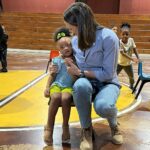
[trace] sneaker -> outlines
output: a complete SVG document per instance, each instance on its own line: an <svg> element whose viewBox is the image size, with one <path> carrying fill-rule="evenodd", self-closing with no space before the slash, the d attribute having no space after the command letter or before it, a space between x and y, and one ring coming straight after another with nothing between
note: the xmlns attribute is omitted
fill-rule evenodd
<svg viewBox="0 0 150 150"><path fill-rule="evenodd" d="M1 68L3 69L0 69L0 72L7 72L9 71L5 68Z"/></svg>
<svg viewBox="0 0 150 150"><path fill-rule="evenodd" d="M93 146L92 135L92 127L90 127L86 129L84 128L82 129L81 138L80 146L80 150L93 150Z"/></svg>
<svg viewBox="0 0 150 150"><path fill-rule="evenodd" d="M70 137L69 126L63 126L62 140L62 143L70 143Z"/></svg>
<svg viewBox="0 0 150 150"><path fill-rule="evenodd" d="M113 143L117 145L123 144L123 137L118 127L119 126L114 126L116 127L111 128L112 140Z"/></svg>
<svg viewBox="0 0 150 150"><path fill-rule="evenodd" d="M44 128L44 140L45 144L48 144L46 145L51 146L53 143L53 137L52 139L53 133L53 129L49 128L46 126Z"/></svg>

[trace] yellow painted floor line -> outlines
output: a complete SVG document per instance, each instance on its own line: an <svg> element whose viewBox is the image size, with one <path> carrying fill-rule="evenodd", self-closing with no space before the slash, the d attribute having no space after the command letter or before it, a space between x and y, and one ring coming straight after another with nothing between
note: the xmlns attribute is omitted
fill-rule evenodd
<svg viewBox="0 0 150 150"><path fill-rule="evenodd" d="M47 118L48 104L47 106L48 99L44 97L43 91L44 91L46 85L47 79L47 77L45 77L36 84L23 93L17 97L12 101L1 108L0 109L0 128L20 128L33 127L31 128L42 126L46 123ZM118 100L117 105L119 112L118 114L128 109L134 105L135 104L137 104L137 100L134 99L134 95L132 93L131 95L131 90L126 86L123 85L121 89L121 93ZM72 107L71 111L70 120L70 124L79 124L79 121L78 114L75 107ZM58 125L62 124L62 113L61 106L56 117L56 125ZM95 112L92 107L92 117L93 121L96 121L101 119Z"/></svg>

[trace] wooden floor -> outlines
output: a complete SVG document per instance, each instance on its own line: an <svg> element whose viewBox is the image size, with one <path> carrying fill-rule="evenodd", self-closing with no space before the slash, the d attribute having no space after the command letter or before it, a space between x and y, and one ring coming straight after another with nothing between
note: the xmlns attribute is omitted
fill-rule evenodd
<svg viewBox="0 0 150 150"><path fill-rule="evenodd" d="M124 138L124 144L120 146L113 145L110 141L110 131L107 122L97 122L93 124L94 129L96 132L94 144L94 149L97 150L150 150L150 83L147 83L144 87L141 93L142 98L142 102L138 108L132 112L123 116L118 118L120 125ZM0 150L58 150L78 150L80 141L80 126L70 127L71 137L71 144L67 145L61 145L61 138L60 133L62 132L61 127L56 127L54 133L54 145L50 147L46 146L43 141L43 129L36 130L22 131L0 131ZM38 53L16 51L16 52L8 51L8 70L15 69L25 69L45 70L48 58L48 52ZM144 62L144 70L146 73L150 73L150 55L141 55L141 57ZM128 83L127 76L123 73L119 75L120 81ZM137 78L137 67L138 66L134 65L135 75L136 80Z"/></svg>

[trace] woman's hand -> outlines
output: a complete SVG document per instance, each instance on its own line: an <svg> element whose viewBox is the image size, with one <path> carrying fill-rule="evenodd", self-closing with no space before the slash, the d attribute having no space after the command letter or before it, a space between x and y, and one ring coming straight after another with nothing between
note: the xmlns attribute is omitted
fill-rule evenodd
<svg viewBox="0 0 150 150"><path fill-rule="evenodd" d="M65 65L66 63L68 73L73 76L79 76L80 74L80 69L74 64L72 59L70 58L66 58L65 61Z"/></svg>

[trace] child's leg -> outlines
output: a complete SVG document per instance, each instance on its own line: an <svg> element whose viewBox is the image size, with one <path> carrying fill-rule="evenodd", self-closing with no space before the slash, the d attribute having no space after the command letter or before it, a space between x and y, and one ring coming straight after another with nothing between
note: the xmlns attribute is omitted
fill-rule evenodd
<svg viewBox="0 0 150 150"><path fill-rule="evenodd" d="M48 116L47 124L44 131L44 140L47 145L51 145L53 141L53 131L55 119L56 114L61 103L61 93L53 93L51 96L51 100L49 105Z"/></svg>
<svg viewBox="0 0 150 150"><path fill-rule="evenodd" d="M65 141L69 139L70 139L69 126L68 121L69 123L70 112L71 108L72 96L70 93L65 92L65 94L63 91L62 96L62 102L61 100L62 107L63 121L63 129L62 140Z"/></svg>
<svg viewBox="0 0 150 150"><path fill-rule="evenodd" d="M4 50L3 55L3 68L6 69L7 69L7 50Z"/></svg>
<svg viewBox="0 0 150 150"><path fill-rule="evenodd" d="M7 49L3 51L0 51L0 60L2 67L2 69L0 69L0 72L7 72L7 59L6 61L7 53Z"/></svg>
<svg viewBox="0 0 150 150"><path fill-rule="evenodd" d="M123 68L122 66L118 64L117 67L117 75L120 73Z"/></svg>
<svg viewBox="0 0 150 150"><path fill-rule="evenodd" d="M133 89L134 83L134 76L133 69L132 65L128 65L130 66L126 66L124 69L127 74L129 78L130 86L131 89Z"/></svg>
<svg viewBox="0 0 150 150"><path fill-rule="evenodd" d="M57 112L59 107L61 104L61 93L53 93L53 95L51 95L51 100L49 105L48 116L47 126L49 127L53 127L54 126L55 118Z"/></svg>
<svg viewBox="0 0 150 150"><path fill-rule="evenodd" d="M68 123L70 115L71 105L72 99L72 95L69 93L62 93L62 100L61 98L62 102L61 100L62 107L63 121L63 126L68 126Z"/></svg>

